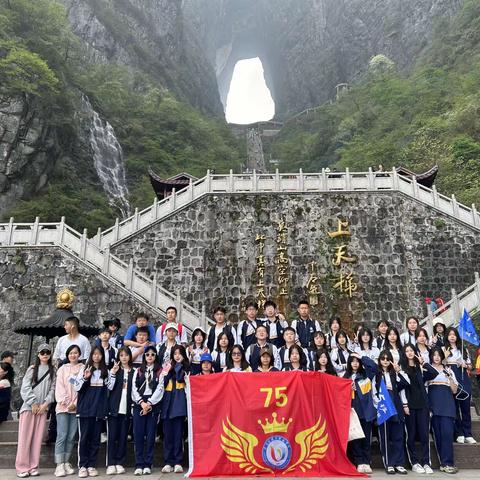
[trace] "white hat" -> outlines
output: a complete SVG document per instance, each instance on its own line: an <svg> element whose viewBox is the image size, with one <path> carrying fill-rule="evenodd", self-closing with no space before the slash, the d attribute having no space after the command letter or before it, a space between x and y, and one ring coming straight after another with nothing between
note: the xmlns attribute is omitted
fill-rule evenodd
<svg viewBox="0 0 480 480"><path fill-rule="evenodd" d="M166 324L165 331L167 331L169 329L173 329L178 332L178 327L176 323L175 322L171 322Z"/></svg>

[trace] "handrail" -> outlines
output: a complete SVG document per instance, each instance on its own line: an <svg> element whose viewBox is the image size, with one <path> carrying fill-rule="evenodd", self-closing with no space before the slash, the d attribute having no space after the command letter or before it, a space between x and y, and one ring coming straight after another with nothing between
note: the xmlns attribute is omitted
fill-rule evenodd
<svg viewBox="0 0 480 480"><path fill-rule="evenodd" d="M273 173L258 173L254 171L250 174L233 174L232 170L227 174L212 174L208 170L205 177L199 179L178 191L173 191L171 195L159 201L155 199L152 205L140 211L136 209L133 215L121 221L117 219L115 225L103 231L99 230L93 240L101 250L130 236L198 200L208 194L251 193L335 192L340 191L350 192L367 191L398 191L463 222L480 231L480 216L474 204L471 208L457 202L455 196L449 197L437 192L435 186L431 189L419 184L416 180L398 174L396 170L384 172L375 172L371 169L367 172L351 172L347 169L343 172L331 172L324 169L319 173L305 173L301 170L295 173L279 173L278 169Z"/></svg>
<svg viewBox="0 0 480 480"><path fill-rule="evenodd" d="M175 305L182 321L187 329L191 330L201 322L205 326L211 320L206 317L204 307L201 312L197 310L161 286L157 284L155 275L153 281L141 272L133 268L133 258L128 264L112 254L108 248L103 251L96 245L88 239L86 230L81 234L66 224L63 216L60 223L40 223L38 217L33 224L14 223L12 218L9 223L0 224L0 247L58 246L69 252L101 273L115 283L128 290L131 294L149 304L151 308L161 314L171 305Z"/></svg>

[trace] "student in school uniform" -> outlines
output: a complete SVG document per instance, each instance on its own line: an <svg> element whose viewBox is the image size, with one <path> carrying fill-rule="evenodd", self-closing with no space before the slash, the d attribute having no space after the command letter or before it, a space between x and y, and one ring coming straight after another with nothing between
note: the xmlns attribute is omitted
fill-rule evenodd
<svg viewBox="0 0 480 480"><path fill-rule="evenodd" d="M165 391L162 405L161 416L163 423L164 442L163 445L165 466L162 469L162 473L183 473L182 463L183 459L183 436L185 421L187 414L187 407L185 389L185 375L189 373L190 369L187 356L185 349L182 345L176 345L171 352L171 369L165 379Z"/></svg>
<svg viewBox="0 0 480 480"><path fill-rule="evenodd" d="M134 323L128 327L124 337L124 345L130 347L139 347L141 346L136 339L137 330L141 327L146 328L148 333L147 342L151 345L155 345L155 330L154 326L150 323L150 319L147 313L142 312L135 315L134 319Z"/></svg>
<svg viewBox="0 0 480 480"><path fill-rule="evenodd" d="M433 347L430 351L430 364L438 373L433 380L427 382L429 404L431 415L431 422L435 444L439 459L440 465L440 471L450 474L455 474L459 470L455 467L454 460L454 451L453 444L455 419L456 417L455 394L457 393L458 385L454 372L450 368L443 365L445 359L445 355L441 347Z"/></svg>
<svg viewBox="0 0 480 480"><path fill-rule="evenodd" d="M285 345L279 349L278 354L280 361L280 370L285 371L287 366L290 364L289 353L290 346L297 345L296 338L296 330L290 326L285 328L284 335ZM309 364L309 356L307 348L302 349L304 354L307 359L307 368Z"/></svg>
<svg viewBox="0 0 480 480"><path fill-rule="evenodd" d="M85 365L79 372L75 380L74 389L78 392L77 411L79 437L78 444L78 455L79 477L98 476L96 465L103 422L107 418L108 406L108 391L109 373L105 363L103 348L96 346L91 351L90 356Z"/></svg>
<svg viewBox="0 0 480 480"><path fill-rule="evenodd" d="M201 367L200 375L208 375L216 373L213 367L213 362L212 355L208 352L201 355L200 363Z"/></svg>
<svg viewBox="0 0 480 480"><path fill-rule="evenodd" d="M131 350L127 347L120 347L118 351L116 360L110 372L110 376L108 386L109 391L108 410L108 431L107 454L107 465L106 474L109 475L121 474L125 473L125 463L127 447L127 440L132 414L132 408L133 404L132 395L132 390L134 371L132 363L132 355Z"/></svg>
<svg viewBox="0 0 480 480"><path fill-rule="evenodd" d="M307 364L308 360L302 347L295 344L290 347L288 351L289 355L289 363L285 365L283 371L307 371Z"/></svg>
<svg viewBox="0 0 480 480"><path fill-rule="evenodd" d="M166 325L164 334L165 336L165 340L162 344L158 345L158 360L161 365L165 364L170 362L171 356L171 352L174 347L179 344L177 340L178 338L178 326L176 322L171 322Z"/></svg>
<svg viewBox="0 0 480 480"><path fill-rule="evenodd" d="M310 345L308 350L308 354L309 366L313 366L315 362L316 352L321 349L327 348L326 338L324 332L315 332L313 339Z"/></svg>
<svg viewBox="0 0 480 480"><path fill-rule="evenodd" d="M446 362L453 372L458 383L458 391L455 398L457 413L455 425L455 436L457 443L462 443L473 444L477 443L472 434L471 408L472 386L470 375L472 368L472 363L467 349L462 350L461 339L457 329L453 327L449 327L446 331Z"/></svg>
<svg viewBox="0 0 480 480"><path fill-rule="evenodd" d="M430 341L431 343L431 347L437 346L440 347L446 347L446 338L445 336L446 326L440 319L436 318L433 321L433 333L432 337Z"/></svg>
<svg viewBox="0 0 480 480"><path fill-rule="evenodd" d="M384 350L380 353L378 361L379 371L375 376L373 384L373 392L374 404L378 404L379 400L378 393L380 389L380 383L383 378L388 392L397 411L397 415L392 416L387 420L378 428L380 439L380 445L383 461L387 474L406 474L408 473L404 466L404 422L403 403L399 393L408 385L409 380L407 375L401 371L401 367L394 361L390 350Z"/></svg>
<svg viewBox="0 0 480 480"><path fill-rule="evenodd" d="M63 364L57 371L55 387L56 410L57 426L57 434L55 446L55 458L56 468L54 474L57 478L73 474L74 470L70 462L70 458L74 443L74 438L77 432L77 424L76 411L78 394L74 387L75 380L83 366L79 361L81 353L79 345L72 345L67 348L66 355L68 363Z"/></svg>
<svg viewBox="0 0 480 480"><path fill-rule="evenodd" d="M431 467L430 450L430 440L429 436L430 426L430 416L427 391L424 383L436 377L437 373L424 359L413 344L407 343L403 348L403 361L402 368L409 378L409 383L402 392L403 409L405 416L405 422L407 453L410 464L414 473L421 473L434 474ZM416 450L415 441L418 437L422 448L421 458L419 459Z"/></svg>
<svg viewBox="0 0 480 480"><path fill-rule="evenodd" d="M329 331L326 335L327 346L330 350L336 348L337 344L336 337L337 333L342 329L342 324L340 316L332 316L329 321Z"/></svg>
<svg viewBox="0 0 480 480"><path fill-rule="evenodd" d="M314 365L314 370L319 372L328 374L333 376L337 376L337 373L333 364L328 351L325 347L323 350L317 350Z"/></svg>
<svg viewBox="0 0 480 480"><path fill-rule="evenodd" d="M258 366L254 371L256 372L265 373L279 371L274 365L274 356L271 347L265 345L260 351L260 360Z"/></svg>
<svg viewBox="0 0 480 480"><path fill-rule="evenodd" d="M255 332L256 342L252 344L247 348L245 353L247 361L255 372L258 367L260 360L260 350L265 347L271 348L274 358L274 363L277 368L281 367L281 362L278 353L277 348L272 344L268 343L268 332L267 327L263 324L258 325Z"/></svg>
<svg viewBox="0 0 480 480"><path fill-rule="evenodd" d="M424 328L419 328L416 333L416 347L419 353L422 357L425 363L429 363L429 354L430 350L429 346L430 342L427 330Z"/></svg>
<svg viewBox="0 0 480 480"><path fill-rule="evenodd" d="M255 335L256 329L259 325L263 324L262 320L257 318L258 310L258 306L256 302L252 301L246 304L246 309L245 311L247 318L239 323L237 329L237 342L242 345L245 351L247 350L250 345L255 343L256 341Z"/></svg>
<svg viewBox="0 0 480 480"><path fill-rule="evenodd" d="M336 338L336 342L337 346L333 348L330 355L333 365L338 376L343 377L346 370L347 361L351 352L348 347L349 343L349 338L345 331L342 330L337 333Z"/></svg>
<svg viewBox="0 0 480 480"><path fill-rule="evenodd" d="M225 332L223 332L218 335L216 347L211 354L213 364L212 365L214 373L219 373L223 372L227 370L227 361L228 353L234 345L230 343L232 337Z"/></svg>
<svg viewBox="0 0 480 480"><path fill-rule="evenodd" d="M156 336L156 341L157 345L166 341L166 332L167 326L171 324L175 324L177 329L177 335L175 339L177 344L181 344L186 348L188 343L187 332L181 323L177 321L177 310L175 306L169 306L166 310L166 321L157 329Z"/></svg>
<svg viewBox="0 0 480 480"><path fill-rule="evenodd" d="M54 401L55 377L55 372L52 362L52 352L49 344L41 344L37 350L37 357L34 364L28 368L22 380L20 392L23 403L19 412L19 428L17 452L15 466L17 473L17 477L22 478L39 475L39 464L42 441L46 430L47 412L50 404Z"/></svg>
<svg viewBox="0 0 480 480"><path fill-rule="evenodd" d="M110 345L118 351L119 347L120 349L124 344L124 337L120 334L121 324L121 320L115 317L110 319L103 322L105 328L106 328L110 331L111 335L110 340L109 338Z"/></svg>
<svg viewBox="0 0 480 480"><path fill-rule="evenodd" d="M409 343L415 345L416 339L416 333L419 328L419 321L417 317L413 316L409 316L406 320L406 331L400 335L400 341L403 346Z"/></svg>
<svg viewBox="0 0 480 480"><path fill-rule="evenodd" d="M213 352L215 348L217 343L218 335L223 332L226 332L228 336L232 336L230 340L232 346L237 343L237 332L234 325L226 321L226 309L222 306L217 306L213 312L213 316L215 321L215 325L209 327L207 334L207 347L209 352ZM193 374L193 368L192 371Z"/></svg>
<svg viewBox="0 0 480 480"><path fill-rule="evenodd" d="M344 378L352 380L352 406L357 414L365 437L361 439L357 439L350 442L348 451L350 459L357 467L357 471L361 473L372 473L371 464L371 441L373 424L377 417L377 413L373 403L372 390L372 380L378 371L378 365L367 357L362 357L356 353L351 353L348 358Z"/></svg>
<svg viewBox="0 0 480 480"><path fill-rule="evenodd" d="M402 346L400 339L400 335L398 331L395 327L390 327L387 331L387 341L385 345L385 349L390 351L393 358L393 363L400 364L403 355Z"/></svg>
<svg viewBox="0 0 480 480"><path fill-rule="evenodd" d="M380 320L377 324L377 336L374 340L373 345L379 349L379 351L383 350L385 347L386 337L386 333L389 327L390 327L390 323L388 321L384 320Z"/></svg>
<svg viewBox="0 0 480 480"><path fill-rule="evenodd" d="M200 373L201 369L200 361L200 357L205 353L209 353L209 349L206 345L207 334L203 328L199 326L194 329L192 333L192 341L188 347L187 351L190 363L191 369L191 374L196 375Z"/></svg>
<svg viewBox="0 0 480 480"><path fill-rule="evenodd" d="M10 412L11 394L12 386L14 382L14 371L12 365L9 363L1 360L0 365L0 423L1 423L7 420Z"/></svg>
<svg viewBox="0 0 480 480"><path fill-rule="evenodd" d="M362 327L358 333L358 343L354 349L355 353L356 353L363 357L365 356L369 358L374 361L377 361L379 356L380 352L377 347L373 346L373 335L371 330L367 327Z"/></svg>
<svg viewBox="0 0 480 480"><path fill-rule="evenodd" d="M107 367L110 370L114 365L117 353L117 349L111 345L110 341L111 337L111 333L108 328L104 328L100 330L97 341L94 343L104 349L104 356Z"/></svg>
<svg viewBox="0 0 480 480"><path fill-rule="evenodd" d="M148 339L149 332L147 326L141 326L136 329L135 338L135 344L128 347L131 351L132 355L133 368L138 368L142 365L143 361L143 357L144 353L149 346L152 346Z"/></svg>
<svg viewBox="0 0 480 480"><path fill-rule="evenodd" d="M160 402L164 395L164 380L170 368L170 364L167 364L162 368L158 361L158 355L155 347L150 345L145 349L142 364L134 373L132 380L133 425L135 448L135 466L134 475L147 475L151 474L155 442L155 437L160 409Z"/></svg>
<svg viewBox="0 0 480 480"><path fill-rule="evenodd" d="M307 300L300 300L297 305L298 318L292 322L291 327L296 331L296 338L302 347L303 348L307 349L313 338L314 333L317 331L321 331L320 325L318 321L311 319L310 314L310 306Z"/></svg>
<svg viewBox="0 0 480 480"><path fill-rule="evenodd" d="M285 342L283 336L284 329L288 326L288 322L284 318L283 316L279 314L277 310L277 306L275 302L271 300L267 300L264 305L265 318L262 320L267 328L267 335L270 343L278 349L285 345Z"/></svg>
<svg viewBox="0 0 480 480"><path fill-rule="evenodd" d="M237 344L233 346L231 350L227 356L227 367L228 371L235 372L251 372L252 370L250 366L246 360L244 351L242 346Z"/></svg>

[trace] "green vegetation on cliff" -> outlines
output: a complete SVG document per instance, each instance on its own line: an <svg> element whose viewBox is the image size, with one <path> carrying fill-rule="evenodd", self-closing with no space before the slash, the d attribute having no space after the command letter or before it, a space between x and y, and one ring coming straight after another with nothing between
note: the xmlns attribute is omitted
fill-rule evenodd
<svg viewBox="0 0 480 480"><path fill-rule="evenodd" d="M381 164L387 168L403 165L419 173L437 163L440 169L437 184L441 193L456 194L459 200L467 204L480 201L480 0L468 0L462 10L451 23L440 18L432 44L414 69L408 73L400 73L385 61L372 65L364 78L337 102L323 106L311 114L288 123L272 144L272 157L280 159L280 168L285 171L301 168L307 171L318 171L323 167L361 171Z"/></svg>

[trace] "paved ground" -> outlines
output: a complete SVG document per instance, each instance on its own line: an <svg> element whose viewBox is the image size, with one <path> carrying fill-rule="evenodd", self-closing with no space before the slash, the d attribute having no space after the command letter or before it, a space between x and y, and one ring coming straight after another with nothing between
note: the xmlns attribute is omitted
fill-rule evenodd
<svg viewBox="0 0 480 480"><path fill-rule="evenodd" d="M375 471L371 477L375 480L392 480L392 478L396 478L400 480L400 478L410 479L414 479L436 480L450 478L453 480L480 480L480 470L476 470L461 470L457 475L450 475L437 471L432 475L425 475L410 473L406 476L398 475L395 477L388 475L382 470ZM111 476L106 476L104 470L100 470L99 478L115 480L138 480L142 478L147 479L154 480L159 478L167 480L180 480L184 476L177 474L162 474L154 470L152 475L143 477L134 476L132 472L128 472L128 474ZM12 480L17 479L15 471L13 470L0 469L0 480ZM41 469L41 476L37 478L44 480L52 480L56 479L52 471ZM79 478L75 475L63 478L73 480ZM223 477L232 480L234 477ZM253 478L251 477L236 477L237 478ZM222 477L217 477L214 479L217 480ZM284 480L288 480L287 476Z"/></svg>

